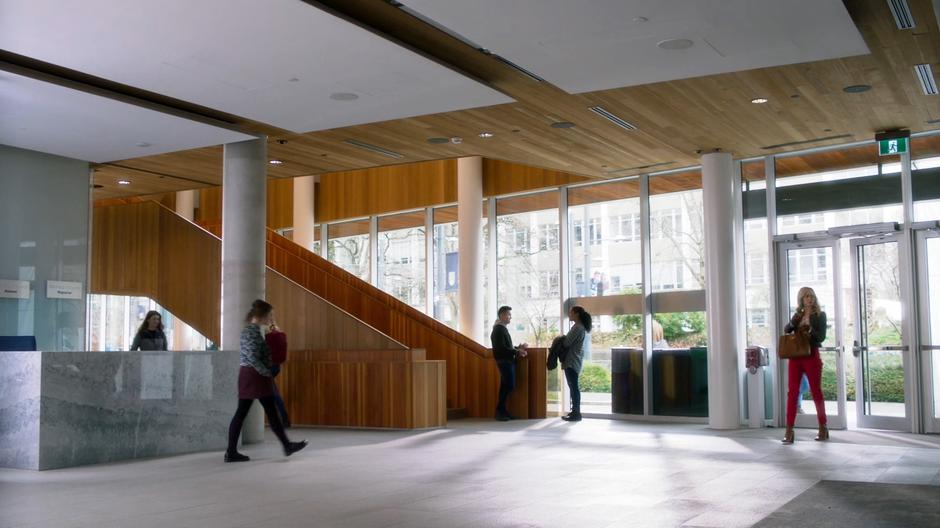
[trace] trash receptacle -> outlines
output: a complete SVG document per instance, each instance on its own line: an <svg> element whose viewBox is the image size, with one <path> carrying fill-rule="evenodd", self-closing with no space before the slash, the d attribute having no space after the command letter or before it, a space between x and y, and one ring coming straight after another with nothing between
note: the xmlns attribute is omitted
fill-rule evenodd
<svg viewBox="0 0 940 528"><path fill-rule="evenodd" d="M689 416L704 417L708 417L708 381L707 358L707 347L690 347L690 391Z"/></svg>
<svg viewBox="0 0 940 528"><path fill-rule="evenodd" d="M612 412L623 414L643 414L643 369L644 357L643 350L638 348L611 348L612 395Z"/></svg>

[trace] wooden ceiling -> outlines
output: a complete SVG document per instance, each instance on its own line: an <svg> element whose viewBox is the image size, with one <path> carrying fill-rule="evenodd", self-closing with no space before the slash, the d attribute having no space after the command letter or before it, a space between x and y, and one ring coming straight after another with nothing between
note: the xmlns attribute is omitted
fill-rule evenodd
<svg viewBox="0 0 940 528"><path fill-rule="evenodd" d="M307 2L328 9L485 82L516 99L515 103L302 134L291 134L243 119L242 127L267 134L269 157L285 162L268 168L272 178L347 171L398 163L477 155L598 178L608 178L698 164L698 152L718 148L743 158L873 138L875 131L906 127L915 132L940 128L940 123L927 123L940 119L940 97L924 96L912 70L915 64L928 63L940 73L940 33L930 0L908 0L917 26L909 31L898 30L884 0L847 0L845 4L871 50L871 55L755 70L574 95L528 77L381 0L326 0ZM198 188L222 183L221 146L121 161L97 166L95 199ZM639 127L636 131L625 131L588 110L598 104ZM397 160L342 143L351 138L400 153L404 157ZM462 143L429 144L428 137L462 137ZM873 86L867 93L845 93L843 87L861 84ZM560 129L549 126L556 121L574 122L575 128ZM749 102L757 96L769 99L762 106ZM129 187L115 184L119 178L133 181ZM485 140L477 135L484 130L496 135Z"/></svg>

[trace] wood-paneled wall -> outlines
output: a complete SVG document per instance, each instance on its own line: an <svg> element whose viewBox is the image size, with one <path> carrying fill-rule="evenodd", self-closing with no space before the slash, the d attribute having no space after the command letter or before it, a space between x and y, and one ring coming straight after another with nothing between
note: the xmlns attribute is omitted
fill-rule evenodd
<svg viewBox="0 0 940 528"><path fill-rule="evenodd" d="M353 171L322 174L317 185L315 210L317 222L327 222L439 205L456 202L456 158L425 162L396 165ZM483 159L484 198L494 196L588 181L590 178L554 170L533 167L496 159ZM267 193L267 226L273 230L293 226L293 178L269 179ZM209 226L221 223L222 199L221 187L201 188L196 223Z"/></svg>
<svg viewBox="0 0 940 528"><path fill-rule="evenodd" d="M214 342L220 342L221 298L221 240L152 201L146 202L97 207L93 211L91 292L118 295L143 295L151 298ZM266 272L267 299L276 307L279 323L288 334L292 349L404 349L404 346L272 270Z"/></svg>
<svg viewBox="0 0 940 528"><path fill-rule="evenodd" d="M546 188L557 187L562 185L595 180L589 177L576 175L560 171L520 164L497 159L483 158L483 193L486 198L506 194Z"/></svg>
<svg viewBox="0 0 940 528"><path fill-rule="evenodd" d="M423 428L446 426L446 364L442 361L413 360L402 356L401 350L375 351L318 351L292 351L278 380L279 387L286 403L293 424L356 427L399 428Z"/></svg>
<svg viewBox="0 0 940 528"><path fill-rule="evenodd" d="M390 166L355 171L330 173L321 175L315 204L317 221L324 222L424 207L456 201L456 160L450 159Z"/></svg>

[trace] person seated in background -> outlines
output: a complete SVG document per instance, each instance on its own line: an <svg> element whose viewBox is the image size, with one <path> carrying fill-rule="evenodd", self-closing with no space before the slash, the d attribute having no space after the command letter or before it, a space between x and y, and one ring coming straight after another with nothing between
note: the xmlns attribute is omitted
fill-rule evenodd
<svg viewBox="0 0 940 528"><path fill-rule="evenodd" d="M512 308L508 306L503 306L498 309L498 317L494 324L490 337L493 353L500 375L500 383L498 395L498 402L495 414L495 420L506 421L516 419L509 412L506 406L509 395L515 387L515 371L516 357L526 357L528 345L523 343L518 346L513 346L511 336L508 330L508 325L511 321L512 315Z"/></svg>
<svg viewBox="0 0 940 528"><path fill-rule="evenodd" d="M670 346L664 337L664 330L661 324L657 320L653 319L652 322L652 339L653 343L652 345L654 349L662 349L669 348Z"/></svg>

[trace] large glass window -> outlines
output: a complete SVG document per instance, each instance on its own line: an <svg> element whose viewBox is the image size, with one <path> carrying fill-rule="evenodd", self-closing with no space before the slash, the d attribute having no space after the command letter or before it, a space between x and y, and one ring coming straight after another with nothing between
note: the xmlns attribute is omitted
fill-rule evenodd
<svg viewBox="0 0 940 528"><path fill-rule="evenodd" d="M552 338L567 328L560 325L560 290L558 234L558 190L497 200L497 304L513 307L513 320L509 327L514 343L528 342L531 346L548 346ZM490 314L488 320L492 321L495 315Z"/></svg>
<svg viewBox="0 0 940 528"><path fill-rule="evenodd" d="M875 143L850 148L779 157L775 158L776 190L776 203L779 234L821 231L832 227L887 222L902 222L900 166L900 156L879 156Z"/></svg>
<svg viewBox="0 0 940 528"><path fill-rule="evenodd" d="M568 189L570 248L568 297L593 297L642 293L642 272L640 235L641 226L638 179L631 179ZM588 307L593 313L593 329L591 333L590 355L586 358L581 377L582 411L589 413L643 413L642 368L642 335L641 315L624 310L621 303L621 308L609 310ZM582 226L589 226L586 231L588 243L584 244L579 235Z"/></svg>
<svg viewBox="0 0 940 528"><path fill-rule="evenodd" d="M701 296L686 294L668 299L660 296L677 292L703 290L705 285L703 196L701 172L697 169L650 177L651 286L654 292L653 307L651 366L651 410L653 415L707 416L707 330L704 306L700 306Z"/></svg>
<svg viewBox="0 0 940 528"><path fill-rule="evenodd" d="M378 234L377 287L424 313L426 309L425 263L426 259L425 212L420 211L382 217L378 218Z"/></svg>
<svg viewBox="0 0 940 528"><path fill-rule="evenodd" d="M434 294L433 301L434 311L433 315L435 319L453 328L457 328L459 308L458 299L458 239L457 206L452 206L435 209L433 215L434 228L433 251L433 284Z"/></svg>
<svg viewBox="0 0 940 528"><path fill-rule="evenodd" d="M754 345L768 348L772 345L773 323L769 318L772 281L770 275L774 270L768 254L768 229L766 213L766 188L765 165L763 160L742 163L741 169L743 185L742 194L744 217L745 287L746 324L747 345Z"/></svg>
<svg viewBox="0 0 940 528"><path fill-rule="evenodd" d="M940 135L934 135L911 138L912 175L912 187L914 203L914 213L915 221L923 221L940 220Z"/></svg>
<svg viewBox="0 0 940 528"><path fill-rule="evenodd" d="M651 235L652 291L681 290L704 290L704 228L702 186L700 170L689 171L650 177L650 223Z"/></svg>
<svg viewBox="0 0 940 528"><path fill-rule="evenodd" d="M634 179L568 189L570 241L569 266L569 288L568 297L586 297L641 292L642 276L640 236L640 211L638 182ZM588 244L580 243L578 234L584 224L588 226Z"/></svg>
<svg viewBox="0 0 940 528"><path fill-rule="evenodd" d="M363 219L354 221L332 224L328 228L328 260L365 281L370 282L370 268L369 219Z"/></svg>

